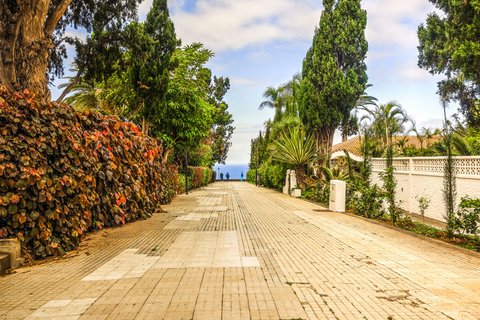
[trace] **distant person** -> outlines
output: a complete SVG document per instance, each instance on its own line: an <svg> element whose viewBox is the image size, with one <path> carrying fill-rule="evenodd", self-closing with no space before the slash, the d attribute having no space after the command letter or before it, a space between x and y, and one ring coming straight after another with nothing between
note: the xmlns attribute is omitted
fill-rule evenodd
<svg viewBox="0 0 480 320"><path fill-rule="evenodd" d="M240 177L241 177L241 182L243 182L243 179L244 175L242 170Z"/></svg>
<svg viewBox="0 0 480 320"><path fill-rule="evenodd" d="M220 173L220 178L223 182L224 177L223 173L224 172Z"/></svg>
<svg viewBox="0 0 480 320"><path fill-rule="evenodd" d="M227 182L229 180L230 176L228 172L227 171L226 176Z"/></svg>

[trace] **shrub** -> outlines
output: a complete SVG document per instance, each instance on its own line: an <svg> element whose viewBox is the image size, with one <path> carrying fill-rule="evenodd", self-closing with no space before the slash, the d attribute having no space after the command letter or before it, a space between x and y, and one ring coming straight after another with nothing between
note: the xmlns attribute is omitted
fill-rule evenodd
<svg viewBox="0 0 480 320"><path fill-rule="evenodd" d="M283 188L285 180L286 172L286 168L280 165L276 165L265 163L259 167L258 171L260 175L260 184L264 186L269 188L273 188L279 190Z"/></svg>
<svg viewBox="0 0 480 320"><path fill-rule="evenodd" d="M205 186L211 183L215 180L215 172L211 168L203 167L189 167L188 174L188 178L189 190L191 190ZM179 180L178 185L176 189L178 193L185 193L185 182L186 184L184 172L179 175Z"/></svg>
<svg viewBox="0 0 480 320"><path fill-rule="evenodd" d="M475 235L478 233L480 222L480 199L473 199L467 196L462 197L460 202L455 225L457 230L461 230L465 234L470 234Z"/></svg>
<svg viewBox="0 0 480 320"><path fill-rule="evenodd" d="M364 183L359 177L355 177L351 184L347 184L347 207L352 210L354 214L367 217L368 218L379 218L383 216L384 212L382 204L385 197L385 195L377 185L371 185L368 183Z"/></svg>
<svg viewBox="0 0 480 320"><path fill-rule="evenodd" d="M428 208L431 202L431 199L426 196L419 197L417 196L416 198L418 202L418 205L420 213L421 214L423 223L424 223L425 219L425 212Z"/></svg>
<svg viewBox="0 0 480 320"><path fill-rule="evenodd" d="M317 180L314 182L307 182L305 189L302 193L302 197L322 204L328 207L330 199L330 185L328 181L324 180Z"/></svg>
<svg viewBox="0 0 480 320"><path fill-rule="evenodd" d="M441 238L443 233L442 231L432 226L426 225L425 224L413 221L410 217L406 216L402 216L398 221L396 225L401 228L407 230L411 231L418 234L433 238Z"/></svg>
<svg viewBox="0 0 480 320"><path fill-rule="evenodd" d="M60 254L77 246L85 232L123 224L148 217L159 208L159 204L169 202L174 194L175 167L166 167L162 161L162 148L159 142L143 135L134 123L122 122L116 117L103 115L93 112L77 114L70 106L39 102L27 91L11 94L1 87L0 97L0 238L16 237L21 241L24 252L36 257Z"/></svg>
<svg viewBox="0 0 480 320"><path fill-rule="evenodd" d="M246 176L246 180L251 183L255 184L256 181L255 180L256 170L254 169L250 169L249 171L248 169Z"/></svg>

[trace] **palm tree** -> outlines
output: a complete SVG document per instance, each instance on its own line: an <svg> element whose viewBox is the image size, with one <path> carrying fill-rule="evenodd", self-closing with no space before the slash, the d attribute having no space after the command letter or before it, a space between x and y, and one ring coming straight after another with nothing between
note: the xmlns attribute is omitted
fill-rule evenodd
<svg viewBox="0 0 480 320"><path fill-rule="evenodd" d="M373 85L367 84L363 93L356 102L356 106L348 116L343 119L340 125L340 129L342 136L342 142L345 142L348 138L348 136L358 133L359 129L359 125L361 118L359 119L357 115L357 110L360 109L366 110L370 106L377 106L376 102L378 101L376 97L371 96L366 93L366 89L370 88Z"/></svg>
<svg viewBox="0 0 480 320"><path fill-rule="evenodd" d="M407 146L408 140L405 136L400 139L398 139L395 143L397 147L398 147L400 152L402 156L407 156L407 154L408 144Z"/></svg>
<svg viewBox="0 0 480 320"><path fill-rule="evenodd" d="M268 99L262 102L259 106L260 111L261 110L267 107L275 110L274 122L280 121L282 114L282 105L280 99L280 90L274 88L270 86L270 87L267 88L263 94L263 98Z"/></svg>
<svg viewBox="0 0 480 320"><path fill-rule="evenodd" d="M374 97L369 95L366 93L366 89L367 89L373 86L371 84L367 84L363 93L359 98L356 103L356 108L363 107L367 107L371 105L376 106L377 104L378 99Z"/></svg>
<svg viewBox="0 0 480 320"><path fill-rule="evenodd" d="M101 97L103 90L101 89L86 83L76 83L71 86L71 92L75 92L72 95L65 98L64 102L71 105L78 111L82 111L90 109L101 110L102 108L103 100Z"/></svg>
<svg viewBox="0 0 480 320"><path fill-rule="evenodd" d="M298 117L298 97L300 86L301 79L301 75L297 72L290 81L285 84L283 84L280 88L283 98L285 102L285 114L288 115Z"/></svg>
<svg viewBox="0 0 480 320"><path fill-rule="evenodd" d="M277 88L272 87L268 87L265 91L263 96L266 100L259 105L259 109L261 110L267 107L275 110L275 115L273 121L275 123L281 121L282 117L286 115L293 116L298 116L298 95L300 84L301 76L297 73L290 81L286 83L281 85Z"/></svg>
<svg viewBox="0 0 480 320"><path fill-rule="evenodd" d="M423 150L424 148L424 144L426 138L427 141L427 146L426 144L427 149L429 147L429 143L428 142L435 134L435 132L430 128L422 127L419 131L414 125L412 129L411 129L415 134L420 143L420 150Z"/></svg>
<svg viewBox="0 0 480 320"><path fill-rule="evenodd" d="M82 78L82 71L75 62L73 64L72 62L72 67L69 71L72 73L75 73L75 76L69 76L64 78L69 80L65 83L61 84L57 87L60 89L62 88L64 89L56 101L58 103L64 102L65 99L69 93L73 90L74 90L75 86L81 82Z"/></svg>
<svg viewBox="0 0 480 320"><path fill-rule="evenodd" d="M382 138L385 147L392 146L393 136L399 133L401 133L405 131L404 125L410 120L406 113L402 108L401 105L394 101L388 102L390 103L377 105L373 111L368 108L361 108L368 112L373 117L373 121L371 126L377 136Z"/></svg>
<svg viewBox="0 0 480 320"><path fill-rule="evenodd" d="M305 131L297 127L296 127L282 133L279 139L275 140L272 145L272 158L280 162L293 165L295 168L296 176L298 185L302 188L304 187L305 171L305 165L309 164L315 161L317 154L315 139L310 135L305 133Z"/></svg>

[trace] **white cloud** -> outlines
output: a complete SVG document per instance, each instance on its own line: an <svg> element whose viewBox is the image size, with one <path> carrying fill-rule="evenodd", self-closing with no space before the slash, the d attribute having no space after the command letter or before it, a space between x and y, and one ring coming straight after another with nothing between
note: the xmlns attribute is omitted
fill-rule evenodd
<svg viewBox="0 0 480 320"><path fill-rule="evenodd" d="M378 46L387 47L392 50L404 49L411 50L417 46L418 41L416 32L419 24L425 21L427 14L434 9L430 2L423 0L406 0L396 1L374 0L366 0L364 7L367 11L368 16L367 29L366 33L368 41L372 44Z"/></svg>
<svg viewBox="0 0 480 320"><path fill-rule="evenodd" d="M207 47L217 52L241 49L252 45L267 44L277 40L284 41L303 39L311 39L315 25L318 24L320 13L319 5L309 0L296 1L292 0L245 0L241 1L221 0L198 0L195 9L190 12L172 10L172 15L177 33L184 43L201 42Z"/></svg>
<svg viewBox="0 0 480 320"><path fill-rule="evenodd" d="M248 78L238 77L230 77L230 81L232 86L250 86L258 84L258 83L256 80Z"/></svg>
<svg viewBox="0 0 480 320"><path fill-rule="evenodd" d="M318 24L321 13L321 1L311 0L244 0L240 1L224 0L197 0L194 6L185 10L186 0L169 0L169 7L174 21L177 34L185 44L196 42L202 42L206 47L218 52L237 50L250 46L266 44L277 41L311 40L314 29ZM418 25L425 20L427 13L434 10L433 5L426 0L405 0L399 1L367 0L361 5L368 11L367 39L371 45L385 47L394 50L416 47L418 41L416 33ZM139 9L139 17L144 17L151 6L153 0L146 0L141 3Z"/></svg>
<svg viewBox="0 0 480 320"><path fill-rule="evenodd" d="M232 137L232 145L229 151L227 163L231 164L240 163L249 163L250 157L250 141L258 136L260 130L264 130L263 125L261 124L237 123L239 124L234 124L236 129Z"/></svg>
<svg viewBox="0 0 480 320"><path fill-rule="evenodd" d="M427 71L420 68L415 64L407 64L409 65L401 66L399 68L399 75L401 79L408 82L409 81L428 81L433 79L432 75Z"/></svg>

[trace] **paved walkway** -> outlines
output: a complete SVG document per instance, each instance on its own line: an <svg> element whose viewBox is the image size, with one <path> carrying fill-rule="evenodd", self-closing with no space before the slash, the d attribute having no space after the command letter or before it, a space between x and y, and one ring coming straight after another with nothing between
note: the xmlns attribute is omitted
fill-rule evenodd
<svg viewBox="0 0 480 320"><path fill-rule="evenodd" d="M158 213L148 220L91 235L76 252L70 253L67 257L35 266L20 269L14 274L0 278L0 319L268 319L480 319L480 258L457 250L342 214L327 212L310 203L244 183L225 182L215 184L186 196L179 196L172 205L165 206L166 213Z"/></svg>

